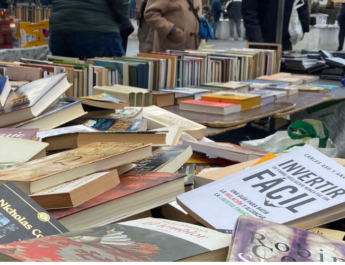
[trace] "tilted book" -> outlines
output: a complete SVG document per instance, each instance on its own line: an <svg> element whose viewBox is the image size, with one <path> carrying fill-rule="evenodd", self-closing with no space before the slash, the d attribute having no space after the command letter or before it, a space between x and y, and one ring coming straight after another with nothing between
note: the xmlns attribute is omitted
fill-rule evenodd
<svg viewBox="0 0 345 265"><path fill-rule="evenodd" d="M345 181L345 168L310 146L306 146L292 152L251 168L229 176L177 197L178 203L192 216L204 225L217 229L234 229L237 218L242 215L254 217L296 227L302 229L306 229L330 222L344 217Z"/></svg>
<svg viewBox="0 0 345 265"><path fill-rule="evenodd" d="M98 227L64 234L60 236L54 236L42 238L0 246L0 259L8 261L21 261L82 262L150 262L189 261L225 261L229 244L231 240L230 236L205 228L190 224L159 219L147 218L143 219Z"/></svg>
<svg viewBox="0 0 345 265"><path fill-rule="evenodd" d="M345 262L345 242L324 237L324 236L290 227L263 220L256 219L244 216L241 216L238 220L235 230L231 248L229 254L229 261L232 262Z"/></svg>

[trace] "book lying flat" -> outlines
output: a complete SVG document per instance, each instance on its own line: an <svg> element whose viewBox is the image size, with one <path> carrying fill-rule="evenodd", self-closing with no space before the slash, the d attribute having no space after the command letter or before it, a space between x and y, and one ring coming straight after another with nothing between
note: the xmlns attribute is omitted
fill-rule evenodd
<svg viewBox="0 0 345 265"><path fill-rule="evenodd" d="M150 172L129 172L120 176L120 184L114 188L74 208L49 211L57 220L72 231L101 225L109 223L113 223L120 219L134 215L138 213L158 207L174 200L176 196L185 192L184 187L184 175L172 173Z"/></svg>
<svg viewBox="0 0 345 265"><path fill-rule="evenodd" d="M181 110L193 111L196 112L209 113L223 115L227 115L233 113L240 112L241 110L241 105L239 104L235 104L216 102L211 102L199 100L190 100L186 101L181 101L179 106Z"/></svg>
<svg viewBox="0 0 345 265"><path fill-rule="evenodd" d="M63 134L81 132L97 132L97 130L84 125L77 125L75 126L71 126L58 128L49 130L43 131L37 133L38 138L42 139L44 138L61 135Z"/></svg>
<svg viewBox="0 0 345 265"><path fill-rule="evenodd" d="M29 140L36 140L37 138L38 129L26 129L8 128L1 128L0 131L0 137L9 138L15 138Z"/></svg>
<svg viewBox="0 0 345 265"><path fill-rule="evenodd" d="M72 151L68 151L49 156L45 158L29 162L20 166L0 171L0 184L10 181L12 182L27 194L32 194L78 178L98 171L112 168L151 156L151 146L142 144L108 143L94 143L79 148Z"/></svg>
<svg viewBox="0 0 345 265"><path fill-rule="evenodd" d="M229 262L320 262L336 262L345 260L344 247L345 249L345 243L339 240L331 239L317 234L278 224L264 220L256 219L244 216L241 216L237 222L235 231L228 258Z"/></svg>
<svg viewBox="0 0 345 265"><path fill-rule="evenodd" d="M45 210L29 197L25 194L12 183L7 183L0 186L0 245L4 244L31 239L39 237L54 235L68 232L68 230L50 215Z"/></svg>
<svg viewBox="0 0 345 265"><path fill-rule="evenodd" d="M250 216L292 226L301 229L307 229L345 217L345 213L343 212L345 192L343 188L345 183L344 177L345 173L344 167L327 157L310 146L306 146L254 167L229 176L177 197L178 203L194 218L206 226L218 229L224 229L233 230L237 218L241 215Z"/></svg>
<svg viewBox="0 0 345 265"><path fill-rule="evenodd" d="M261 105L261 97L258 95L246 93L239 93L224 91L220 91L222 92L217 92L213 94L202 95L201 98L204 101L218 102L236 104L240 104L241 106L241 110L246 110L251 108L256 107Z"/></svg>
<svg viewBox="0 0 345 265"><path fill-rule="evenodd" d="M50 189L39 192L32 195L30 197L45 209L58 209L75 207L86 201L95 197L98 195L103 193L118 185L120 182L117 169L114 170L94 173L84 177L82 177L72 181L64 183Z"/></svg>
<svg viewBox="0 0 345 265"><path fill-rule="evenodd" d="M0 259L4 261L27 261L76 262L86 262L90 261L105 262L154 262L189 261L225 261L226 259L231 237L209 229L190 224L160 219L146 218L137 220L108 225L64 234L59 236L53 236L22 242L4 245L0 249Z"/></svg>
<svg viewBox="0 0 345 265"><path fill-rule="evenodd" d="M129 104L108 94L109 93L102 93L102 94L86 97L79 98L83 100L82 104L84 105L101 108L114 110L117 109L124 109L124 107L129 106Z"/></svg>

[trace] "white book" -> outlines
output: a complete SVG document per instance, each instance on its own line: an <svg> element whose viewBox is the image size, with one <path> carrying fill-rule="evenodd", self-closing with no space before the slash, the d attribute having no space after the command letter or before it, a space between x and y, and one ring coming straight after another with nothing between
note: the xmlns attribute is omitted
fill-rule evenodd
<svg viewBox="0 0 345 265"><path fill-rule="evenodd" d="M300 229L307 229L344 218L345 194L345 168L310 146L306 146L289 153L244 171L237 173L184 194L178 196L177 201L191 216L206 226L217 229L233 230L237 219L241 215L249 216L282 224L293 226Z"/></svg>

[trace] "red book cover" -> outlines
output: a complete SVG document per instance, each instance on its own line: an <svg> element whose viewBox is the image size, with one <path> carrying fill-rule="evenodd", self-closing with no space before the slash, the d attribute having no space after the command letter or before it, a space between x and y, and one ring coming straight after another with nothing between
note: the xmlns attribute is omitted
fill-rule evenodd
<svg viewBox="0 0 345 265"><path fill-rule="evenodd" d="M237 104L224 103L216 102L211 102L199 100L188 100L180 103L180 104L184 104L195 105L208 107L221 108L225 108L237 105Z"/></svg>
<svg viewBox="0 0 345 265"><path fill-rule="evenodd" d="M143 191L180 178L184 178L184 175L167 173L149 172L131 172L120 176L121 183L116 187L86 202L74 208L58 210L53 210L48 212L55 218L59 220L59 219L64 218L71 215L103 204L109 202L134 194L138 192Z"/></svg>

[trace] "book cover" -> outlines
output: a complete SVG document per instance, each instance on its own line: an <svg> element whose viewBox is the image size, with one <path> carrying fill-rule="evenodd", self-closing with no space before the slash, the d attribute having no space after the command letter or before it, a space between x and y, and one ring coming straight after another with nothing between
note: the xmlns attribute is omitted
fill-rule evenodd
<svg viewBox="0 0 345 265"><path fill-rule="evenodd" d="M139 119L142 117L142 112L143 108L141 107L126 107L122 110L116 110L115 114L113 114L112 113L111 118L118 119L132 119L135 117L140 116Z"/></svg>
<svg viewBox="0 0 345 265"><path fill-rule="evenodd" d="M160 219L146 218L138 220L103 226L80 231L67 233L59 236L54 236L0 246L0 253L21 261L80 262L162 262L176 261L217 250L226 250L230 243L231 238L227 235L205 228L190 224Z"/></svg>
<svg viewBox="0 0 345 265"><path fill-rule="evenodd" d="M213 102L198 100L186 100L188 101L183 101L179 104L183 104L194 105L206 107L219 108L223 109L224 108L232 107L237 105L238 106L237 104L225 103L217 102Z"/></svg>
<svg viewBox="0 0 345 265"><path fill-rule="evenodd" d="M12 183L7 183L0 186L0 245L9 243L47 236L68 232L68 230L57 221L35 202Z"/></svg>
<svg viewBox="0 0 345 265"><path fill-rule="evenodd" d="M147 146L139 143L135 144L107 143L93 143L76 149L59 153L54 155L49 156L42 159L32 161L16 167L0 171L0 184L8 181L23 182L29 182L36 181L64 172L98 162L104 159L121 155L134 150L140 149Z"/></svg>
<svg viewBox="0 0 345 265"><path fill-rule="evenodd" d="M237 90L241 88L245 88L248 87L249 89L249 85L247 83L239 82L231 82L233 81L225 83L218 82L214 82L202 84L202 86L208 87L212 87L225 88L230 89Z"/></svg>
<svg viewBox="0 0 345 265"><path fill-rule="evenodd" d="M345 196L344 183L345 169L309 145L301 148L267 162L229 176L177 197L178 203L191 215L203 224L211 228L233 230L237 218L241 215L254 217L292 226L303 229L309 228L341 218L335 214L341 212ZM332 211L322 212L332 207Z"/></svg>
<svg viewBox="0 0 345 265"><path fill-rule="evenodd" d="M339 240L331 239L317 234L278 224L264 220L256 219L244 216L241 216L238 220L234 234L229 260L231 262L340 262L345 262L345 243Z"/></svg>
<svg viewBox="0 0 345 265"><path fill-rule="evenodd" d="M96 132L99 130L94 129L84 125L74 125L76 126L71 126L58 128L50 130L42 131L37 133L37 137L41 139L49 137L61 135L65 134L69 134L81 132ZM1 133L1 129L0 131Z"/></svg>
<svg viewBox="0 0 345 265"><path fill-rule="evenodd" d="M97 95L90 96L86 97L82 97L82 99L87 99L95 101L113 102L117 103L121 102L125 102L105 92L104 93Z"/></svg>
<svg viewBox="0 0 345 265"><path fill-rule="evenodd" d="M88 209L131 195L132 194L149 189L180 178L184 178L184 175L168 173L148 172L129 172L120 176L120 184L114 188L74 208L67 209L61 210L55 210L49 211L52 216L58 220Z"/></svg>
<svg viewBox="0 0 345 265"><path fill-rule="evenodd" d="M142 127L146 124L146 120L144 119L108 119L98 118L100 119L94 118L79 118L75 120L72 123L81 125L82 124L95 129L99 131L108 131L129 132L136 132L140 131Z"/></svg>
<svg viewBox="0 0 345 265"><path fill-rule="evenodd" d="M9 112L31 107L35 105L39 100L55 86L66 77L65 73L60 74L46 78L37 80L19 87L14 90L9 96L5 103L4 108L5 112Z"/></svg>
<svg viewBox="0 0 345 265"><path fill-rule="evenodd" d="M188 146L174 146L172 147L160 147L153 151L152 157L139 161L135 162L136 166L130 171L134 172L151 171L155 172L159 170L162 166L168 163L187 150Z"/></svg>
<svg viewBox="0 0 345 265"><path fill-rule="evenodd" d="M199 94L203 94L212 93L210 90L202 89L179 87L180 88L166 89L161 89L158 91L164 91L177 93L184 94L195 95Z"/></svg>
<svg viewBox="0 0 345 265"><path fill-rule="evenodd" d="M1 128L0 131L0 137L9 138L15 138L29 140L33 140L37 138L37 134L39 129L25 129L7 128Z"/></svg>

